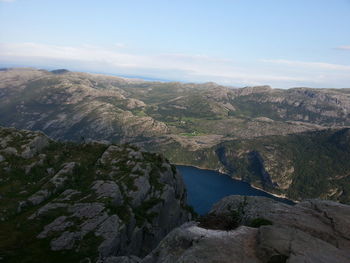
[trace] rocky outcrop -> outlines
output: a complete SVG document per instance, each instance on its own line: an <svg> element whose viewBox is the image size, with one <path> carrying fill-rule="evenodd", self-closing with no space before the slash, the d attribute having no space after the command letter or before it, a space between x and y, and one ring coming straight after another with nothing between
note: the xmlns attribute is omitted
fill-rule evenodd
<svg viewBox="0 0 350 263"><path fill-rule="evenodd" d="M47 136L42 133L38 132L27 131L25 130L19 131L13 128L9 128L1 130L0 126L0 152L9 155L19 156L25 159L31 158L35 155L39 155L40 152L50 144L50 140Z"/></svg>
<svg viewBox="0 0 350 263"><path fill-rule="evenodd" d="M295 263L299 262L336 263L350 261L350 207L335 202L316 200L310 200L291 206L262 197L229 196L215 204L211 212L213 216L225 215L234 218L241 226L232 230L220 230L206 229L194 222L185 224L171 232L159 245L156 249L141 261L145 263L186 262L250 262L254 263L281 262Z"/></svg>
<svg viewBox="0 0 350 263"><path fill-rule="evenodd" d="M214 262L229 263L252 262L250 263L260 262L255 255L255 250L257 231L256 229L245 227L243 226L234 231L226 231L210 230L198 227L195 223L188 223L176 229L169 234L151 254L144 258L141 262L146 263L168 263L187 262L199 263Z"/></svg>
<svg viewBox="0 0 350 263"><path fill-rule="evenodd" d="M42 70L22 69L11 69L0 72L0 120L3 125L24 129L41 130L54 139L66 139L80 141L87 139L104 139L121 141L121 139L136 136L143 136L162 135L168 132L167 124L156 120L150 116L139 116L130 111L145 108L146 104L140 99L129 97L129 93L118 87L126 85L133 85L121 78L103 78L102 76L71 72L63 70L59 70L50 72ZM31 94L29 96L23 94Z"/></svg>
<svg viewBox="0 0 350 263"><path fill-rule="evenodd" d="M256 218L263 218L271 221L274 226L280 226L292 228L305 232L315 238L323 240L340 249L350 249L350 228L348 227L350 223L350 206L330 201L312 200L304 201L292 206L262 197L229 196L223 199L212 207L211 213L218 214L226 213L240 208L241 218L241 223L249 225L252 220Z"/></svg>
<svg viewBox="0 0 350 263"><path fill-rule="evenodd" d="M1 151L3 159L0 163L1 182L0 187L0 218L6 228L1 227L0 244L5 244L2 248L1 256L8 261L26 260L35 257L51 257L46 260L54 263L54 257L62 258L70 262L79 262L83 260L105 262L133 262L139 257L143 257L152 250L169 231L192 218L186 204L186 193L182 179L175 168L163 156L142 151L131 145L110 145L93 142L84 144L62 143L46 139L41 141L42 134L12 129L0 128L1 147L6 149L13 148L13 151ZM17 255L12 254L11 249L20 239L22 244L32 249L18 248ZM8 242L2 239L14 234L15 237ZM32 151L29 155L22 155L22 149ZM32 169L26 169L29 163ZM16 230L20 224L22 230Z"/></svg>

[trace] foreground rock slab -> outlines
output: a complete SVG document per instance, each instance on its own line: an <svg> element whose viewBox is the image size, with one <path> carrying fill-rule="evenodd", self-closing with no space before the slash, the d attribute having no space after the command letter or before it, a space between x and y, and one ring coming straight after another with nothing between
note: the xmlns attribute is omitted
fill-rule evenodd
<svg viewBox="0 0 350 263"><path fill-rule="evenodd" d="M263 263L280 262L297 263L301 262L328 263L343 263L350 262L350 206L339 204L334 202L317 200L310 200L291 206L262 197L229 196L218 202L211 211L212 215L234 215L241 225L237 228L227 231L201 228L197 222L187 223L174 230L164 238L156 249L140 262L146 263L213 262L256 262ZM265 223L251 228L252 223L258 221Z"/></svg>

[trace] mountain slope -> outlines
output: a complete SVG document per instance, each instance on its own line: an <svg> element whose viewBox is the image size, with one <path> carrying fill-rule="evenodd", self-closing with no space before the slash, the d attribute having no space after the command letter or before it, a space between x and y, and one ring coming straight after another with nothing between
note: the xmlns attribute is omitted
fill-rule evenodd
<svg viewBox="0 0 350 263"><path fill-rule="evenodd" d="M350 92L344 90L304 89L277 90L266 87L257 87L237 89L228 88L211 83L205 84L184 84L173 82L168 83L140 81L100 75L63 71L59 73L30 69L9 69L0 72L0 123L4 126L14 126L18 128L37 129L44 131L54 138L60 138L78 140L82 137L112 140L135 140L135 138L156 137L163 135L180 135L179 141L188 135L203 136L218 136L217 142L226 138L248 138L265 135L294 133L309 130L316 130L331 126L342 126L350 124Z"/></svg>
<svg viewBox="0 0 350 263"><path fill-rule="evenodd" d="M142 108L144 104L136 99L129 99L124 96L124 91L118 88L119 84L127 81L117 78L103 78L103 82L98 80L102 77L79 73L71 73L55 74L50 72L27 69L5 71L1 72L0 101L0 117L2 125L43 131L54 138L61 138L73 140L80 140L82 136L88 138L113 140L118 141L126 137L157 135L167 133L166 125L147 116L136 116L129 110ZM23 74L27 77L22 78Z"/></svg>
<svg viewBox="0 0 350 263"><path fill-rule="evenodd" d="M82 142L92 139L120 142L130 142L148 150L162 153L174 163L193 165L227 172L235 177L249 182L268 191L284 195L294 199L313 197L330 198L344 202L349 202L349 145L346 134L336 133L338 129L346 128L350 123L350 89L320 89L296 88L285 90L273 89L268 86L237 88L224 87L213 83L198 84L170 82L155 82L127 79L94 74L79 73L60 70L51 72L42 70L20 68L0 71L0 125L42 131L55 139L72 140ZM334 135L345 142L342 146L336 141L329 138Z"/></svg>
<svg viewBox="0 0 350 263"><path fill-rule="evenodd" d="M226 141L208 148L203 149L191 150L184 148L176 141L167 141L162 144L161 150L172 162L187 165L193 165L208 169L220 170L236 178L250 183L255 186L295 200L302 200L306 198L317 198L338 200L350 204L350 148L350 128L333 129L286 135L264 136L248 139L241 139ZM156 150L154 144L144 145L148 150Z"/></svg>
<svg viewBox="0 0 350 263"><path fill-rule="evenodd" d="M130 145L109 145L93 142L83 144L63 143L53 141L41 133L38 133L10 128L0 128L0 250L1 262L75 262L104 260L112 256L134 255L145 256L173 228L191 218L186 205L186 192L180 175L176 172L176 168L160 155L144 152Z"/></svg>

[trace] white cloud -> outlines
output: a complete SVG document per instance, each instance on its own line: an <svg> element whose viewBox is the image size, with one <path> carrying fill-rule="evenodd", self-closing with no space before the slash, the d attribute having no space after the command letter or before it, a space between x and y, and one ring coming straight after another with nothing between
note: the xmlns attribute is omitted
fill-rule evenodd
<svg viewBox="0 0 350 263"><path fill-rule="evenodd" d="M284 88L296 86L310 86L319 87L324 84L336 87L343 83L350 83L350 74L343 74L350 71L350 66L316 62L308 62L281 60L267 60L257 61L245 66L240 65L235 61L229 59L213 57L202 54L165 53L159 54L147 54L131 52L127 49L114 47L104 48L89 45L75 46L63 46L34 43L0 43L0 62L5 63L25 66L56 67L61 67L79 71L101 72L124 75L130 75L172 80L179 80L193 82L215 81L222 84L240 86L270 84L275 87Z"/></svg>
<svg viewBox="0 0 350 263"><path fill-rule="evenodd" d="M114 46L116 48L125 48L128 46L124 43L115 43Z"/></svg>
<svg viewBox="0 0 350 263"><path fill-rule="evenodd" d="M350 45L346 45L344 46L340 46L335 49L341 50L350 51Z"/></svg>
<svg viewBox="0 0 350 263"><path fill-rule="evenodd" d="M329 63L319 62L310 62L296 61L279 59L277 60L265 59L261 61L264 62L278 64L291 66L298 67L309 68L322 69L329 70L346 71L350 71L350 66L348 65L333 64Z"/></svg>

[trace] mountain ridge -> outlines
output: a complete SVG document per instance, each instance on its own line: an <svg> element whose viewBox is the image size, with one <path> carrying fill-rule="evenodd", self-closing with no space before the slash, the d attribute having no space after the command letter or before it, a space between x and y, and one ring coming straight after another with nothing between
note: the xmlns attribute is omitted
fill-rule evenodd
<svg viewBox="0 0 350 263"><path fill-rule="evenodd" d="M0 72L0 126L12 126L20 129L41 130L54 139L81 142L87 140L104 140L119 143L131 143L148 150L162 153L173 162L197 166L227 172L236 178L246 181L267 191L288 196L293 199L305 198L301 190L291 189L300 174L296 168L301 162L293 157L300 151L307 155L310 151L305 149L318 148L313 144L322 140L329 129L336 131L350 126L350 89L325 89L295 88L286 90L274 89L268 86L237 88L224 87L213 83L196 84L175 82L162 82L135 80L95 74L68 72L56 75L46 70L25 69L12 69ZM330 154L327 148L321 147L312 162L321 163L325 156L338 167L348 168ZM334 199L348 202L348 190L327 187L321 189L335 190ZM300 178L305 181L309 174L315 174L318 168L314 165L303 165L305 171ZM228 157L225 165L221 162L220 147L241 157ZM329 196L326 192L306 191L309 197L318 197ZM264 143L275 147L276 154L270 153ZM322 177L322 184L328 185L330 176ZM334 176L346 176L340 171L334 172ZM276 163L283 167L281 172L276 169ZM289 160L283 158L284 152L288 152ZM231 173L230 168L235 167L237 173ZM342 147L347 150L350 145L346 143ZM232 147L238 147L237 152L232 151ZM298 140L303 141L305 145L299 145ZM266 183L262 178L265 173ZM328 145L333 148L336 143ZM319 139L311 139L314 135ZM285 160L286 165L280 161ZM335 152L340 153L335 147Z"/></svg>

